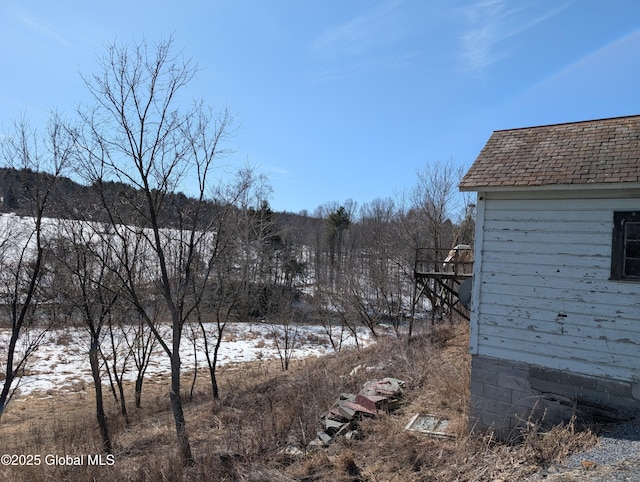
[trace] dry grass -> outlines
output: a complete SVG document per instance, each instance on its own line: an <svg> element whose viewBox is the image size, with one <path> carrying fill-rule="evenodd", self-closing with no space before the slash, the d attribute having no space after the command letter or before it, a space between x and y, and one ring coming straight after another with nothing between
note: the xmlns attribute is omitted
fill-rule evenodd
<svg viewBox="0 0 640 482"><path fill-rule="evenodd" d="M382 339L373 347L320 358L292 361L290 372L282 373L278 361L265 361L229 366L220 371L221 400L212 401L206 376L201 374L194 399L185 406L188 431L196 459L194 467L182 468L177 453L172 418L169 406L166 381L148 382L143 391L143 408L133 408L133 389L129 386L131 424L125 425L112 398L108 399L110 428L116 453L113 466L78 466L46 465L44 455L99 455L100 440L95 419L92 389L40 399L34 397L14 402L4 415L0 427L3 454L40 454L42 465L28 467L0 466L0 479L20 481L78 480L169 481L185 480L238 481L460 481L519 480L540 466L557 461L571 451L594 442L591 434L576 431L573 424L546 432L531 423L517 445L498 444L491 436L470 436L466 430L470 383L467 324L444 325L430 334L417 336L410 344L393 338ZM403 405L393 413L360 422L361 440L339 439L325 449L309 452L303 449L319 430L319 418L342 392L356 393L367 380L389 376L405 380ZM457 438L442 440L403 430L412 413L434 413L451 419Z"/></svg>

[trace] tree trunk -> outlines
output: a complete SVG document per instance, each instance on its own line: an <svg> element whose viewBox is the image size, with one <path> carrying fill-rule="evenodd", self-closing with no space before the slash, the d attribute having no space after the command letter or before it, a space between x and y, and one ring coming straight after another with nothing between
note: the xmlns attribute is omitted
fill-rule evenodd
<svg viewBox="0 0 640 482"><path fill-rule="evenodd" d="M217 400L219 399L219 388L218 386L216 373L216 369L215 365L210 364L209 367L210 377L212 389L212 394L214 399Z"/></svg>
<svg viewBox="0 0 640 482"><path fill-rule="evenodd" d="M103 442L103 447L106 453L111 454L112 452L112 447L106 417L104 410L102 390L98 356L98 348L97 343L94 339L91 344L89 355L91 370L96 392L96 415Z"/></svg>
<svg viewBox="0 0 640 482"><path fill-rule="evenodd" d="M3 388L0 394L0 420L9 401L11 388L15 375L13 365L15 350L18 338L18 331L14 326L11 336L7 353L5 377Z"/></svg>
<svg viewBox="0 0 640 482"><path fill-rule="evenodd" d="M111 374L111 371L108 364L108 360L104 359L105 361L105 365L107 374L109 381L110 389L113 397L116 404L120 402L119 401L118 396L113 378Z"/></svg>
<svg viewBox="0 0 640 482"><path fill-rule="evenodd" d="M198 369L197 356L196 348L194 345L194 365L192 382L191 384L189 397L189 401L193 401L195 387L197 380Z"/></svg>
<svg viewBox="0 0 640 482"><path fill-rule="evenodd" d="M144 377L139 374L140 375L136 378L135 387L135 407L137 408L141 408L141 396L143 381Z"/></svg>
<svg viewBox="0 0 640 482"><path fill-rule="evenodd" d="M171 360L171 385L170 400L176 428L176 432L182 460L184 466L193 465L194 460L186 430L186 424L182 404L182 399L180 391L180 387L181 383L180 378L180 359L178 350L174 350Z"/></svg>
<svg viewBox="0 0 640 482"><path fill-rule="evenodd" d="M209 355L207 351L207 360L209 363L210 374L211 378L212 390L213 398L218 401L219 397L219 387L217 381L216 370L219 351L222 341L223 335L223 331L226 326L226 322L222 323L218 319L218 332L216 342L214 349L213 360L209 360Z"/></svg>
<svg viewBox="0 0 640 482"><path fill-rule="evenodd" d="M117 378L117 384L120 397L121 413L125 420L126 425L129 425L130 421L128 415L124 391L123 381L120 375Z"/></svg>

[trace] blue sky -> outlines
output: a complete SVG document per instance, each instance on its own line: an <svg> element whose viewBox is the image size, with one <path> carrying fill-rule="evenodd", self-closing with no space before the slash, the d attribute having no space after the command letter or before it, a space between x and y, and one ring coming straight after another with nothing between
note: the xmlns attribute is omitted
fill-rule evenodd
<svg viewBox="0 0 640 482"><path fill-rule="evenodd" d="M240 166L248 162L267 175L273 188L271 206L277 210L313 212L319 205L351 199L361 204L411 188L417 181L416 171L433 162L450 160L468 168L494 130L626 115L640 114L640 0L325 0L291 0L127 1L91 2L75 0L0 0L0 124L6 131L17 117L27 117L35 127L43 124L53 108L72 115L76 105L87 97L80 75L97 71L96 59L112 41L136 42L144 37L152 41L173 35L176 47L199 64L201 72L189 90L215 108L228 105L238 128L227 146L235 151L224 163Z"/></svg>

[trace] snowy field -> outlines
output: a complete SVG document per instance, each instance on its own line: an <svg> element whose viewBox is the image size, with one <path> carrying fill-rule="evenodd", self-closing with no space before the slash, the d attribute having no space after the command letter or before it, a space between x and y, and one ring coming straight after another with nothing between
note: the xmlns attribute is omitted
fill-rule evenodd
<svg viewBox="0 0 640 482"><path fill-rule="evenodd" d="M52 330L45 337L37 351L33 354L19 383L19 395L49 396L52 392L81 391L91 387L92 381L88 356L89 338L85 329L72 327ZM233 363L272 359L279 359L280 355L274 341L274 332L282 336L284 332L282 327L257 323L235 323L227 325L218 356L218 367ZM291 358L296 359L327 354L334 352L324 326L298 326ZM206 368L207 364L201 341L196 342L196 358L189 330L185 328L181 346L181 358L184 374L192 371L197 360L197 368ZM159 377L167 377L170 373L169 358L160 346L155 346L145 377L148 380ZM135 381L136 369L133 359L128 359L125 365L124 380ZM8 342L8 330L0 330L0 361L6 360L5 348ZM360 345L369 343L369 334L363 330L357 335ZM115 336L121 360L126 352L126 344ZM342 346L351 346L355 344L354 337L344 333ZM105 338L102 342L102 350L108 355L111 350L111 341ZM338 327L334 327L334 342L340 336ZM210 325L206 327L210 333L215 333L215 325ZM103 365L103 383L109 382Z"/></svg>

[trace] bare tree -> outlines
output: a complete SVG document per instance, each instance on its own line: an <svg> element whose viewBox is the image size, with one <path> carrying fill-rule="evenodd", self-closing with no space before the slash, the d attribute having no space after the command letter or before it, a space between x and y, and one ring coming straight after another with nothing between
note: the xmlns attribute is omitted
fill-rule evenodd
<svg viewBox="0 0 640 482"><path fill-rule="evenodd" d="M412 207L418 215L418 219L426 231L426 243L421 246L438 249L450 249L455 238L453 223L461 207L464 208L464 202L457 188L464 172L463 166L456 166L452 159L446 162L435 162L425 166L423 170L417 171L418 181L412 193Z"/></svg>
<svg viewBox="0 0 640 482"><path fill-rule="evenodd" d="M100 62L101 72L84 79L95 102L93 108L81 108L82 130L79 144L82 149L82 172L97 190L109 222L113 225L123 247L121 261L125 274L121 280L128 297L148 325L171 362L170 400L183 464L192 464L194 460L187 432L182 402L180 345L185 323L199 304L209 282L212 259L215 253L203 246L211 246L213 234L212 209L207 197L215 161L221 153L220 146L228 132L231 119L227 109L214 116L199 101L183 110L180 97L197 72L197 66L172 52L173 42L170 38L151 47L144 41L132 48L113 44ZM164 301L171 321L171 336L167 340L155 328L150 311L150 301L145 293ZM110 198L105 186L113 180L136 189L135 193L115 200ZM190 179L195 198L183 203L174 193ZM147 278L138 277L141 259L146 258ZM132 238L144 240L140 252L131 247Z"/></svg>
<svg viewBox="0 0 640 482"><path fill-rule="evenodd" d="M403 224L407 238L412 239L415 244L414 248L432 248L433 255L438 257L440 253L445 253L460 240L460 230L456 225L457 221L467 225L462 219L466 204L466 197L459 193L457 187L464 173L464 166L457 166L451 159L446 162L437 162L425 166L423 170L418 172L418 181L410 196L411 207L404 214ZM418 301L414 291L412 306L412 314ZM413 317L412 315L409 331L409 338L413 331ZM430 300L432 315L434 308L435 300ZM433 262L442 262L439 258Z"/></svg>
<svg viewBox="0 0 640 482"><path fill-rule="evenodd" d="M378 312L381 319L392 322L397 335L405 313L404 301L409 299L412 288L413 275L412 264L403 257L403 240L398 234L399 229L398 214L394 201L388 198L375 200L362 206L357 228L360 233L361 247L358 262L353 271L359 272L359 279L367 280L366 289L360 290L363 297L359 304L366 307L368 312L373 313Z"/></svg>
<svg viewBox="0 0 640 482"><path fill-rule="evenodd" d="M136 379L134 389L135 408L141 408L142 395L142 391L145 375L155 349L157 345L157 341L152 331L139 313L132 313L131 317L135 320L131 326L131 337L126 337L125 341L127 344L136 369ZM158 330L160 321L163 315L161 309L153 312L150 320Z"/></svg>
<svg viewBox="0 0 640 482"><path fill-rule="evenodd" d="M124 322L122 317L123 309L114 314L114 310L110 310L105 313L106 323L105 328L106 334L105 338L108 343L103 343L100 348L100 352L106 368L109 373L109 379L112 386L112 391L120 405L120 412L125 421L126 425L129 425L130 421L128 412L124 387L125 375L129 368L129 363L132 356L132 351L129 346L129 339L133 338L136 327Z"/></svg>
<svg viewBox="0 0 640 482"><path fill-rule="evenodd" d="M360 348L360 344L358 330L358 321L356 316L354 316L354 307L347 288L345 287L346 283L342 283L338 289L328 290L325 302L329 305L326 311L330 314L336 315L340 322L339 333L339 337L337 341L337 352L341 349L347 333L353 336L354 342L357 348ZM328 334L333 348L336 349L336 343L333 338L335 330L332 321L327 324L323 323L324 330Z"/></svg>
<svg viewBox="0 0 640 482"><path fill-rule="evenodd" d="M93 229L86 221L72 220L58 220L59 232L54 254L57 261L56 270L61 280L58 284L58 300L76 312L83 321L83 325L89 336L88 343L89 347L88 356L96 394L96 416L105 452L112 453L112 445L103 401L101 363L101 344L105 333L104 329L111 312L119 298L112 274L105 262L110 256L103 250L109 246L101 243L96 243L93 235Z"/></svg>
<svg viewBox="0 0 640 482"><path fill-rule="evenodd" d="M203 302L195 306L194 315L198 333L199 349L204 353L209 373L213 399L219 399L219 387L217 379L218 356L227 324L234 316L247 314L251 287L257 279L259 252L252 243L250 220L252 216L249 207L258 199L265 199L271 189L264 176L257 175L252 167L246 166L238 170L231 182L217 187L215 196L218 202L215 214L215 236L210 247L215 256L211 258L209 269L211 277L207 294Z"/></svg>
<svg viewBox="0 0 640 482"><path fill-rule="evenodd" d="M2 267L1 303L8 308L9 340L2 354L2 369L4 376L0 393L0 418L14 394L20 377L30 358L42 342L50 321L47 312L40 309L40 303L47 301L42 290L47 243L45 228L45 215L51 204L51 197L57 181L66 166L73 151L73 144L63 129L59 117L53 116L48 125L47 134L41 138L23 121L15 124L15 130L4 137L1 148L2 162L19 170L22 177L21 196L25 198L30 209L26 218L0 233L0 251Z"/></svg>
<svg viewBox="0 0 640 482"><path fill-rule="evenodd" d="M242 284L235 277L234 260L224 249L217 257L213 273L210 292L204 303L196 305L193 330L194 350L196 340L202 344L197 349L204 354L209 374L213 399L219 399L219 387L217 379L217 370L218 356L225 330L234 310L239 302L243 301L242 290ZM194 384L196 374L194 371Z"/></svg>
<svg viewBox="0 0 640 482"><path fill-rule="evenodd" d="M272 320L270 324L271 334L281 362L281 367L283 371L287 371L295 350L298 346L299 340L299 329L300 321L299 316L292 307L292 300L284 297L280 300L281 304L276 315Z"/></svg>

